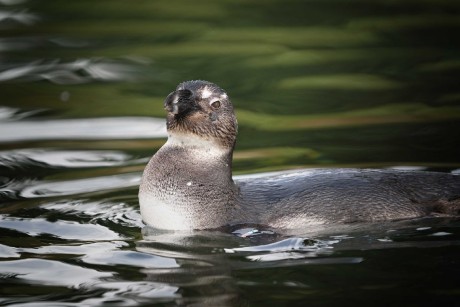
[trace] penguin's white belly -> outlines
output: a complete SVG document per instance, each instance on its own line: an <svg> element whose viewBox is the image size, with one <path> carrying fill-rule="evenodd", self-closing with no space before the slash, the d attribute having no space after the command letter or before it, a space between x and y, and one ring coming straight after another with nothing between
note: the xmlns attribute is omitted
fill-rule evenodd
<svg viewBox="0 0 460 307"><path fill-rule="evenodd" d="M174 197L169 197L170 199L159 198L149 193L143 193L139 195L140 210L144 222L149 225L157 228L169 230L187 230L194 229L190 219L185 216L178 206L171 206L171 204L178 200L173 199Z"/></svg>

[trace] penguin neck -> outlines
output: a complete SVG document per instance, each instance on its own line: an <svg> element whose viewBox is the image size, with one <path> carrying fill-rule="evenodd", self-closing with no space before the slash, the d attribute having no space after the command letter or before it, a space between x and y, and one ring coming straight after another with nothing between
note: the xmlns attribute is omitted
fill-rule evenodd
<svg viewBox="0 0 460 307"><path fill-rule="evenodd" d="M230 223L235 214L234 205L238 203L238 189L232 179L231 161L232 150L216 145L215 140L198 137L194 135L170 133L167 141L151 159L144 172L140 188L139 197L143 218L155 227L167 229L195 229L216 228Z"/></svg>
<svg viewBox="0 0 460 307"><path fill-rule="evenodd" d="M186 134L174 132L169 132L168 140L164 146L166 148L175 148L187 154L189 159L190 159L197 164L202 164L203 168L207 169L211 166L215 168L215 172L225 173L232 182L232 167L233 147L230 148L223 146L221 142L212 138L207 138L193 134Z"/></svg>

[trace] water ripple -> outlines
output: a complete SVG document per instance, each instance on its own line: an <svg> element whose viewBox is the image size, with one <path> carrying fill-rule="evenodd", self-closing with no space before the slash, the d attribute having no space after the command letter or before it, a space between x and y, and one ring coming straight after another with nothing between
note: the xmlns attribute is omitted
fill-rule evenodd
<svg viewBox="0 0 460 307"><path fill-rule="evenodd" d="M0 215L0 228L4 228L17 231L28 234L30 236L37 236L45 234L51 235L58 238L70 240L85 241L95 241L116 240L120 240L121 238L117 233L104 226L95 224L82 224L71 221L60 220L52 222L46 220L42 218L23 218L9 217L4 215Z"/></svg>
<svg viewBox="0 0 460 307"><path fill-rule="evenodd" d="M50 167L82 168L91 167L100 167L115 166L133 164L146 162L145 159L131 160L131 156L120 151L98 150L58 150L36 149L19 149L21 150L0 151L0 166L3 166L11 168L22 168L28 165L44 164Z"/></svg>
<svg viewBox="0 0 460 307"><path fill-rule="evenodd" d="M117 302L116 306L136 306L142 303L149 305L160 302L168 301L181 297L180 288L176 286L172 286L167 283L144 281L134 281L129 282L114 282L100 283L95 287L107 290L101 298L95 297L84 300L78 306L109 306Z"/></svg>
<svg viewBox="0 0 460 307"><path fill-rule="evenodd" d="M289 238L280 241L269 244L237 248L229 249L224 250L228 253L243 252L264 252L268 251L270 252L295 251L313 252L324 251L329 251L332 247L331 245L336 243L339 241L326 241L316 240L305 238Z"/></svg>
<svg viewBox="0 0 460 307"><path fill-rule="evenodd" d="M2 122L9 121L13 121L28 117L35 114L42 112L44 110L37 109L39 110L28 111L24 111L20 109L16 108L8 107L4 106L0 106L0 119Z"/></svg>
<svg viewBox="0 0 460 307"><path fill-rule="evenodd" d="M40 297L40 301L27 302L16 304L8 304L8 306L21 307L65 307L88 306L137 306L144 303L147 306L151 306L157 303L162 303L169 302L175 299L179 299L183 296L179 293L180 287L171 286L165 283L142 281L132 282L101 282L92 286L89 290L104 291L103 296L97 295L82 300L77 303L65 302L47 301Z"/></svg>
<svg viewBox="0 0 460 307"><path fill-rule="evenodd" d="M0 258L16 258L20 257L20 255L16 250L14 247L11 247L6 245L0 244Z"/></svg>
<svg viewBox="0 0 460 307"><path fill-rule="evenodd" d="M45 61L46 60L38 60L24 64L11 64L0 66L0 82L13 81L35 81L46 80L56 84L82 84L97 81L134 81L139 79L140 73L140 67L133 61L123 60L125 61L100 58L83 58L70 62L62 62L58 59ZM2 19L2 13L0 10L0 23Z"/></svg>
<svg viewBox="0 0 460 307"><path fill-rule="evenodd" d="M91 178L80 179L64 181L48 181L31 183L23 188L19 193L20 196L26 198L33 198L50 197L71 195L105 191L110 190L138 186L140 182L140 174L136 173L134 174L124 174Z"/></svg>
<svg viewBox="0 0 460 307"><path fill-rule="evenodd" d="M21 24L25 25L29 25L29 26L34 24L41 19L40 18L37 14L30 13L26 10L17 11L5 10L0 10L0 23L2 23L12 21Z"/></svg>
<svg viewBox="0 0 460 307"><path fill-rule="evenodd" d="M96 140L146 138L163 138L167 136L165 121L164 119L141 117L116 117L114 118L76 119L54 120L28 120L13 122L0 122L0 129L2 132L0 135L0 142L30 141L45 140Z"/></svg>
<svg viewBox="0 0 460 307"><path fill-rule="evenodd" d="M97 201L63 201L52 203L43 204L40 207L47 210L54 210L64 214L71 214L81 216L83 215L91 218L90 223L100 223L106 221L110 221L116 224L126 227L133 227L140 228L144 227L141 216L138 210L122 202L114 202L114 200L104 200L99 202Z"/></svg>
<svg viewBox="0 0 460 307"><path fill-rule="evenodd" d="M113 277L113 273L96 271L96 270L85 268L79 266L67 264L62 262L42 259L19 259L21 260L5 261L0 262L0 271L4 274L10 274L19 279L32 283L44 285L49 285L64 286L78 288L86 284L93 284L98 280L104 278Z"/></svg>
<svg viewBox="0 0 460 307"><path fill-rule="evenodd" d="M110 253L94 253L86 255L81 260L89 264L112 265L127 265L140 267L145 268L176 268L180 266L174 258L170 258L149 254L133 251L114 251Z"/></svg>
<svg viewBox="0 0 460 307"><path fill-rule="evenodd" d="M24 3L28 1L29 0L0 0L0 4L7 5L16 5Z"/></svg>
<svg viewBox="0 0 460 307"><path fill-rule="evenodd" d="M339 263L360 263L363 259L354 257L348 258L339 257L319 258L333 254L332 253L332 245L338 243L338 240L327 241L304 238L288 238L283 240L269 244L245 247L226 249L224 249L226 253L241 253L250 254L245 256L248 260L260 263L265 262L277 262L276 266L294 265L298 265L298 262L285 262L289 260L298 260L308 258L315 258L317 259L302 260L302 264L316 264Z"/></svg>
<svg viewBox="0 0 460 307"><path fill-rule="evenodd" d="M80 255L87 255L93 253L106 253L129 245L123 241L112 241L110 242L101 242L91 243L76 245L50 245L42 246L35 248L17 248L15 252L36 254L39 255L61 254Z"/></svg>

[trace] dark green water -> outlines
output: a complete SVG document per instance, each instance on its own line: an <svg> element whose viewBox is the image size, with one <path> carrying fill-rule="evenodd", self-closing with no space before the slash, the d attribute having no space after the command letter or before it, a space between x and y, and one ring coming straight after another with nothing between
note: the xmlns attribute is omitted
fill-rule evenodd
<svg viewBox="0 0 460 307"><path fill-rule="evenodd" d="M459 172L460 160L460 13L460 3L453 1L127 1L109 0L88 1L0 0L0 305L19 306L189 306L341 306L378 305L433 306L452 305L460 299L460 222L456 219L443 218L326 229L311 229L288 234L267 234L244 239L228 233L200 232L188 235L162 233L144 227L139 214L137 193L140 175L148 159L165 141L163 100L181 80L206 79L226 89L236 107L240 130L233 167L236 174L306 167L388 167Z"/></svg>

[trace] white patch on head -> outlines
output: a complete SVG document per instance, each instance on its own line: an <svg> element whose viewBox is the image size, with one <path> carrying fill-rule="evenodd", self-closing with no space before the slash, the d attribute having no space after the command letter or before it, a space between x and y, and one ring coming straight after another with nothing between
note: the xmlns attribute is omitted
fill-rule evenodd
<svg viewBox="0 0 460 307"><path fill-rule="evenodd" d="M216 97L217 98L212 99L209 103L209 105L213 105L211 104L215 102L215 101L219 101L220 99Z"/></svg>
<svg viewBox="0 0 460 307"><path fill-rule="evenodd" d="M212 95L212 91L206 86L201 90L201 97L202 99L206 99L210 97Z"/></svg>
<svg viewBox="0 0 460 307"><path fill-rule="evenodd" d="M192 184L192 182L190 181L186 183L187 186L191 186Z"/></svg>
<svg viewBox="0 0 460 307"><path fill-rule="evenodd" d="M220 98L223 99L227 99L228 97L226 93L224 93L220 95Z"/></svg>

